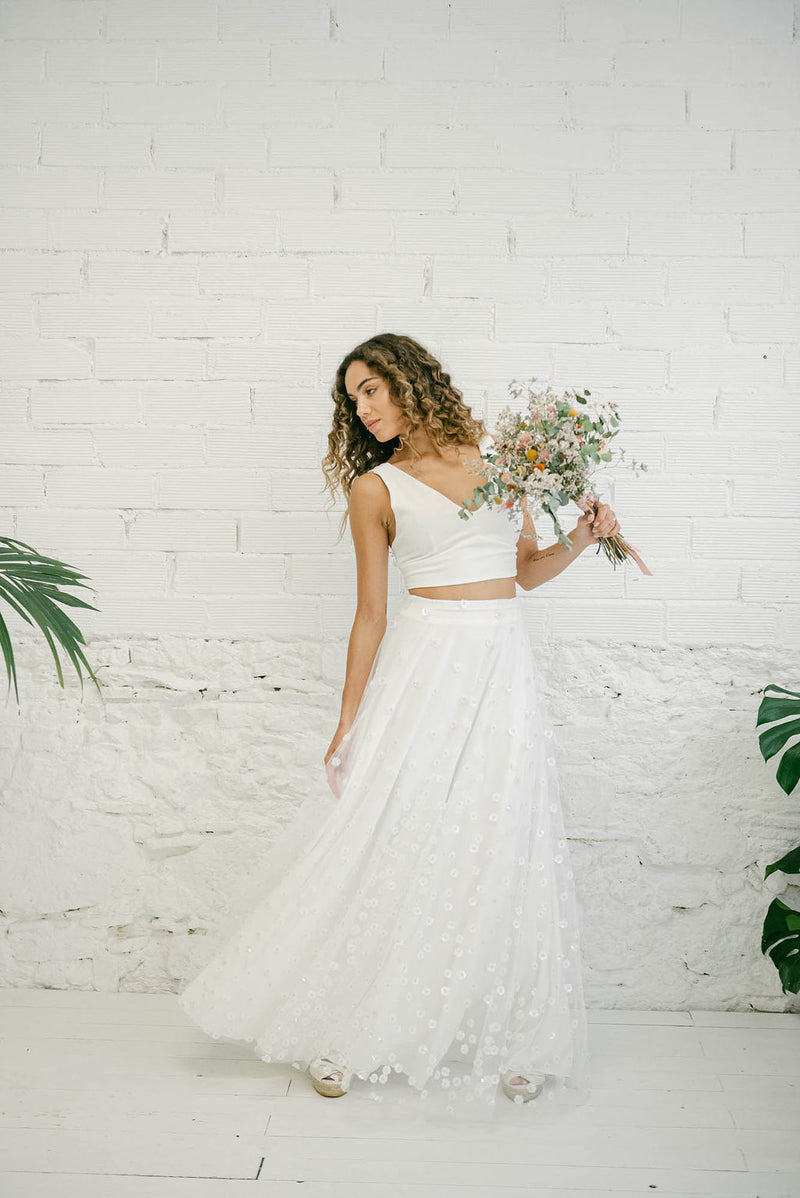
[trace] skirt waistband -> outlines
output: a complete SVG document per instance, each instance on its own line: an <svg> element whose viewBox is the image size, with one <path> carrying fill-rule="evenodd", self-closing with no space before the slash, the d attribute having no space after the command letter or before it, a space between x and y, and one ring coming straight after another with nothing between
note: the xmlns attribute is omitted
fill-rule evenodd
<svg viewBox="0 0 800 1198"><path fill-rule="evenodd" d="M521 598L517 595L509 597L480 599L430 599L426 597L406 593L401 601L396 615L403 615L427 621L467 622L484 621L495 623L502 621L518 621L521 617Z"/></svg>

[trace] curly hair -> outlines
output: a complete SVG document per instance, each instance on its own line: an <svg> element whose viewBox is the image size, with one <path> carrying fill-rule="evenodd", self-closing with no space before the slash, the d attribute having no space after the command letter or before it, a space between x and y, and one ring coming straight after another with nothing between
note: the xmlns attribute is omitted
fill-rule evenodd
<svg viewBox="0 0 800 1198"><path fill-rule="evenodd" d="M383 332L354 347L339 364L331 392L334 403L333 422L328 437L328 451L321 464L326 479L323 489L330 491L333 506L337 490L341 489L348 504L340 523L338 539L343 535L349 513L349 496L354 479L392 456L398 447L405 448L413 459L421 456L409 439L416 429L424 428L435 446L444 447L449 444L476 445L487 430L482 420L475 417L439 361L422 344L407 336ZM346 393L345 374L352 361L362 361L387 383L392 401L407 419L408 431L385 442L376 441L357 415L356 406Z"/></svg>

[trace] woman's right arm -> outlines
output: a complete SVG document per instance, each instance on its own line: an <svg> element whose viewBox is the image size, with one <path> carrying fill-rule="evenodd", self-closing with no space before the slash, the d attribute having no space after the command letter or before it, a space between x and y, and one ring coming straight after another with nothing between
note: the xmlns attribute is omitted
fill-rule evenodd
<svg viewBox="0 0 800 1198"><path fill-rule="evenodd" d="M379 477L367 473L356 478L351 486L349 506L349 517L357 563L357 606L348 644L345 681L343 687L339 724L324 759L326 763L352 724L359 706L374 659L387 626L388 564L389 549L388 534L390 507L387 489Z"/></svg>

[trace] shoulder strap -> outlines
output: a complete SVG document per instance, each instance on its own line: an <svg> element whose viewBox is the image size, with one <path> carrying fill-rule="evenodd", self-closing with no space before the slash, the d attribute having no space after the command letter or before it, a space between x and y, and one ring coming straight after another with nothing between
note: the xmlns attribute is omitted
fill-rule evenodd
<svg viewBox="0 0 800 1198"><path fill-rule="evenodd" d="M387 463L380 463L372 468L369 473L375 473L383 480L390 494L390 498L394 496L396 487L396 476L398 472L390 467L387 469Z"/></svg>

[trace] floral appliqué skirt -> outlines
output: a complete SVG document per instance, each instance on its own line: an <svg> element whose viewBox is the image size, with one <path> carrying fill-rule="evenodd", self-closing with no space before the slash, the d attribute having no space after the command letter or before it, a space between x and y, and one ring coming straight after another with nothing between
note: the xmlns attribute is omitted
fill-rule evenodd
<svg viewBox="0 0 800 1198"><path fill-rule="evenodd" d="M405 594L379 646L353 725L320 780L319 793L310 795L247 877L239 881L212 942L212 955L178 996L180 1008L210 1036L245 1042L261 1060L304 1070L317 1055L343 1062L356 1074L343 1104L362 1098L421 1113L483 1122L503 1118L530 1124L589 1098L589 1067L577 903L558 790L553 732L539 697L533 650L519 597L482 600L432 600ZM500 1075L508 1069L546 1073L544 1091L524 1105L514 1104L500 1089Z"/></svg>

